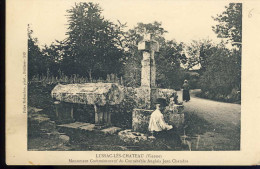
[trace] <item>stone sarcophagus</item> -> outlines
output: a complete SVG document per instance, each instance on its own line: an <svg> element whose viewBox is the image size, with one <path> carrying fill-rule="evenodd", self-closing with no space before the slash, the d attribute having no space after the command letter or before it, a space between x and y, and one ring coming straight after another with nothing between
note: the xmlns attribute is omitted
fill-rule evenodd
<svg viewBox="0 0 260 169"><path fill-rule="evenodd" d="M62 117L69 117L63 114L70 114L70 118L73 119L73 111L74 113L73 106L75 104L80 104L93 105L95 112L95 124L105 124L109 125L111 122L111 114L105 106L120 104L124 97L123 91L119 85L112 83L85 83L83 84L69 84L65 85L59 84L55 86L51 93L52 97L57 101L54 102L56 106L56 115L59 120L61 116ZM70 109L66 107L70 104Z"/></svg>

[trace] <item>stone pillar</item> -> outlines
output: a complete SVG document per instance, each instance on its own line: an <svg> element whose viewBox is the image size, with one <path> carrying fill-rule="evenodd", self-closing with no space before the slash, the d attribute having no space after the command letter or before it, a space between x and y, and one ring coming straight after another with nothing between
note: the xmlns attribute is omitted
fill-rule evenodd
<svg viewBox="0 0 260 169"><path fill-rule="evenodd" d="M141 72L141 86L144 87L150 87L151 85L151 68L150 70L151 64L151 56L149 52L147 51L143 51L142 69Z"/></svg>
<svg viewBox="0 0 260 169"><path fill-rule="evenodd" d="M149 81L151 81L151 85L149 85L153 88L154 88L158 87L156 85L156 69L155 56L155 52L153 49L151 52L151 60L150 64L151 68L150 67L151 71L151 76L150 74L151 78L150 76L151 80Z"/></svg>
<svg viewBox="0 0 260 169"><path fill-rule="evenodd" d="M155 52L159 52L159 46L158 42L154 41L151 34L145 34L143 39L138 45L138 50L142 51L143 53L142 65L141 74L141 86L138 90L138 94L137 92L138 98L142 101L138 102L143 105L143 101L145 105L138 108L146 108L151 109L154 101L157 97L156 80L156 71L155 56Z"/></svg>
<svg viewBox="0 0 260 169"><path fill-rule="evenodd" d="M138 50L144 51L143 52L142 66L141 79L141 86L144 87L148 87L155 88L156 86L156 71L155 56L155 52L159 52L159 43L151 39L145 39L139 43L138 46Z"/></svg>
<svg viewBox="0 0 260 169"><path fill-rule="evenodd" d="M73 104L64 102L56 101L54 103L55 107L56 119L58 123L67 123L72 122L74 121L74 117L73 117L74 115Z"/></svg>

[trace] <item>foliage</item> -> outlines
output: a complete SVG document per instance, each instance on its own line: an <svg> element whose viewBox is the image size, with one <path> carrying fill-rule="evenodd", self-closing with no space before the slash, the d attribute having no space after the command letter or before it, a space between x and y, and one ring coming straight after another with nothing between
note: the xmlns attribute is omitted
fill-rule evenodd
<svg viewBox="0 0 260 169"><path fill-rule="evenodd" d="M75 6L68 10L68 25L69 25L67 33L68 37L65 42L67 47L63 60L62 68L66 74L75 74L84 75L88 74L90 79L92 79L92 74L97 77L104 76L108 73L115 73L120 71L121 65L120 59L123 55L123 52L121 44L121 33L122 35L121 26L123 25L117 25L105 19L101 14L102 11L98 4L91 3L76 3ZM70 67L70 69L66 68Z"/></svg>
<svg viewBox="0 0 260 169"><path fill-rule="evenodd" d="M224 12L216 17L213 17L214 20L218 22L218 25L212 27L214 32L218 35L219 38L226 38L232 45L238 47L231 50L227 49L223 41L219 44L215 44L210 40L205 40L193 41L187 48L187 52L190 57L188 59L188 69L198 66L200 67L199 72L200 74L199 85L202 90L201 96L206 98L223 101L232 102L236 102L240 100L241 80L241 66L242 34L242 3L230 3L226 8Z"/></svg>
<svg viewBox="0 0 260 169"><path fill-rule="evenodd" d="M213 31L221 38L226 38L234 44L232 45L235 45L239 47L241 47L242 37L242 3L230 3L228 7L227 5L224 12L216 17L213 17L213 19L220 23L217 25L212 27Z"/></svg>
<svg viewBox="0 0 260 169"><path fill-rule="evenodd" d="M117 124L116 125L126 129L132 127L132 112L134 108L136 108L137 105L135 97L136 97L136 92L135 94L134 88L129 87L125 87L124 90L125 96L123 100L120 104L114 106L110 111L113 112L112 117L113 121L112 119L113 124Z"/></svg>
<svg viewBox="0 0 260 169"><path fill-rule="evenodd" d="M184 44L182 43L178 43L174 40L170 41L165 41L164 34L168 32L163 28L161 23L155 21L154 23L150 23L146 24L142 23L138 23L137 26L127 32L127 45L128 49L126 55L124 69L124 77L126 86L136 87L140 86L141 74L141 68L142 52L138 50L137 46L139 42L143 39L142 35L146 32L147 33L153 34L153 38L158 42L160 46L160 50L159 54L155 54L156 68L156 76L158 88L159 87L167 88L165 87L174 88L178 88L180 84L180 79L182 79L182 70L180 65L186 62L186 57L184 53L183 54Z"/></svg>
<svg viewBox="0 0 260 169"><path fill-rule="evenodd" d="M200 74L198 72L200 71L196 70L197 71L193 70L194 71L189 70L185 70L184 76L184 80L182 82L186 79L186 81L187 79L190 87L190 89L196 89L200 88L199 84L198 83L200 78Z"/></svg>
<svg viewBox="0 0 260 169"><path fill-rule="evenodd" d="M137 47L132 47L137 49L131 51L133 52L129 53L128 52L128 56L126 56L125 63L123 69L123 74L125 85L125 86L132 87L139 87L141 84L141 65L142 53L139 51L138 51Z"/></svg>
<svg viewBox="0 0 260 169"><path fill-rule="evenodd" d="M154 35L154 39L159 42L159 44L163 43L165 40L163 37L164 33L168 32L166 31L162 28L161 23L155 21L154 23L150 23L146 24L142 23L138 23L133 29L129 29L125 36L126 38L126 55L124 59L124 64L123 71L124 75L125 83L126 86L137 87L141 85L141 68L142 52L138 50L137 44L143 39L143 35L146 31L146 33L150 33Z"/></svg>
<svg viewBox="0 0 260 169"><path fill-rule="evenodd" d="M49 46L45 45L42 50L42 52L47 61L46 63L46 67L47 67L49 72L50 72L49 76L51 75L55 76L59 76L62 68L62 63L65 53L65 51L67 47L63 41L57 41L56 39L55 43L53 43Z"/></svg>
<svg viewBox="0 0 260 169"><path fill-rule="evenodd" d="M97 79L89 79L89 78L77 75L76 74L68 76L63 73L64 72L58 71L59 72L59 76L49 75L50 76L41 75L43 76L37 75L34 76L30 79L29 84L37 83L43 85L41 86L46 86L50 84L65 84L84 83L100 83L98 82L105 83L116 83L122 85L124 83L122 78L117 78L119 77L115 74L108 74L106 78L106 79L99 78Z"/></svg>
<svg viewBox="0 0 260 169"><path fill-rule="evenodd" d="M33 75L46 73L47 68L46 67L45 65L46 61L38 45L38 39L33 37L33 29L32 31L29 25L28 26L28 62L28 77L30 80Z"/></svg>
<svg viewBox="0 0 260 169"><path fill-rule="evenodd" d="M185 69L181 68L181 64L185 64L186 62L186 56L183 51L184 49L184 44L182 43L177 43L176 41L170 40L172 41L167 41L161 45L160 53L159 53L158 57L156 57L157 70L156 75L157 73L157 81L158 87L165 88L169 88L180 89L181 86L184 79L184 70Z"/></svg>
<svg viewBox="0 0 260 169"><path fill-rule="evenodd" d="M236 91L238 95L239 93L241 89L241 72L240 74L241 69L240 62L240 57L241 59L240 53L235 50L231 51L225 48L218 48L216 52L211 55L208 59L208 63L207 68L202 74L200 80L200 84L204 97L224 101L236 101L240 100L240 96L234 96L235 91Z"/></svg>
<svg viewBox="0 0 260 169"><path fill-rule="evenodd" d="M187 69L191 69L195 66L196 66L200 67L200 71L205 71L208 64L208 57L214 53L215 53L218 45L213 43L212 40L204 39L200 39L202 40L194 40L190 43L192 44L187 45L186 50L189 56L188 58L187 65ZM219 44L222 45L223 47L223 44Z"/></svg>
<svg viewBox="0 0 260 169"><path fill-rule="evenodd" d="M41 50L38 44L38 39L33 37L33 30L28 25L28 69L29 79L35 78L37 76L44 76L48 77L53 76L58 76L61 68L62 60L64 53L65 46L63 42L61 41L56 41L56 43L53 43L49 46L45 45Z"/></svg>

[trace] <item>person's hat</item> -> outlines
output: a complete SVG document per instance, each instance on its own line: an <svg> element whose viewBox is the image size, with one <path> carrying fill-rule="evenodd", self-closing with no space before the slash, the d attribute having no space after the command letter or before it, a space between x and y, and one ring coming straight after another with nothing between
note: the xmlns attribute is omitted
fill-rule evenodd
<svg viewBox="0 0 260 169"><path fill-rule="evenodd" d="M163 98L159 98L156 100L156 104L160 104L162 106L167 106L166 101L167 100Z"/></svg>

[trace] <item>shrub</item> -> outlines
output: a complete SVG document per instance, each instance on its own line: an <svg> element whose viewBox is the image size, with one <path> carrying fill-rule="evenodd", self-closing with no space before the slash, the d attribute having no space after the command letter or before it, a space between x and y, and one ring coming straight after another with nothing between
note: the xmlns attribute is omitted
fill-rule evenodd
<svg viewBox="0 0 260 169"><path fill-rule="evenodd" d="M218 50L208 58L208 64L206 70L203 72L199 81L200 87L201 85L202 92L201 96L207 98L221 101L236 102L240 100L239 94L241 83L241 53L235 50L231 51L227 49L223 48L218 48Z"/></svg>

